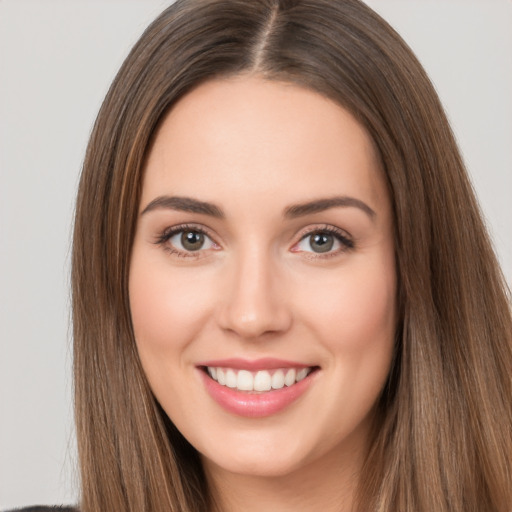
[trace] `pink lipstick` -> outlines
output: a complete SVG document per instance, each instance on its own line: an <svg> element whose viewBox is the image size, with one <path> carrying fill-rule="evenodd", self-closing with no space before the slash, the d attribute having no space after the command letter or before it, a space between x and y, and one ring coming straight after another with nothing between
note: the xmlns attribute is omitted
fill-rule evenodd
<svg viewBox="0 0 512 512"><path fill-rule="evenodd" d="M279 412L300 398L307 390L312 383L318 367L295 362L271 358L266 358L257 360L227 359L204 362L197 366L206 389L210 396L227 411L240 416L255 418L269 416Z"/></svg>

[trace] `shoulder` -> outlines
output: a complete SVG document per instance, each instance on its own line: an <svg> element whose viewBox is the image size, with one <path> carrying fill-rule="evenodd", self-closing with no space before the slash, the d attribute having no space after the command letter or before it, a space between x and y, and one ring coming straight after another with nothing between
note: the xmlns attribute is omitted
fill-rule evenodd
<svg viewBox="0 0 512 512"><path fill-rule="evenodd" d="M64 512L79 512L78 508L67 506L30 506L32 507L18 508L9 510L4 512Z"/></svg>

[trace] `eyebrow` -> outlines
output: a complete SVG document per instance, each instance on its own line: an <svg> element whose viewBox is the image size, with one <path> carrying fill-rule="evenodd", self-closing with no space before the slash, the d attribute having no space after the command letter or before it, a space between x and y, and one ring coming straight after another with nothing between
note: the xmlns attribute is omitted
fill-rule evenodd
<svg viewBox="0 0 512 512"><path fill-rule="evenodd" d="M206 215L221 219L225 217L224 212L217 206L211 203L187 197L167 196L159 196L150 202L141 213L141 216L151 211L158 209L170 209L178 211L197 213Z"/></svg>
<svg viewBox="0 0 512 512"><path fill-rule="evenodd" d="M293 219L299 217L311 214L322 212L329 209L337 207L353 207L358 208L368 215L372 220L375 218L376 214L374 210L364 202L356 198L345 196L337 196L329 198L320 199L290 206L286 208L284 214L285 218Z"/></svg>
<svg viewBox="0 0 512 512"><path fill-rule="evenodd" d="M339 207L353 207L358 208L369 216L372 221L376 215L375 211L369 206L359 199L347 196L337 196L329 198L325 198L288 206L284 211L284 218L293 219L311 214L319 213L332 208ZM222 209L213 203L202 201L188 197L174 196L159 196L150 202L141 213L141 216L151 211L159 209L165 209L202 214L221 219L226 218Z"/></svg>

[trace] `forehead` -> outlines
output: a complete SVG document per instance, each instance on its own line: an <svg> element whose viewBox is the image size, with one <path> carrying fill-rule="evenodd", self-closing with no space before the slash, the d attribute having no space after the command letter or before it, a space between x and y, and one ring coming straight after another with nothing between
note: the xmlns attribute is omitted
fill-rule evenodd
<svg viewBox="0 0 512 512"><path fill-rule="evenodd" d="M384 181L373 142L363 127L343 108L331 100L313 91L288 83L270 81L255 77L236 77L209 81L199 86L180 100L167 115L160 126L148 155L143 188L143 202L163 193L200 195L200 199L210 200L212 195L226 198L235 194L241 197L248 193L252 196L274 194L278 191L283 200L297 201L310 199L314 194L324 196L333 193L363 195L368 200L378 204L386 195Z"/></svg>

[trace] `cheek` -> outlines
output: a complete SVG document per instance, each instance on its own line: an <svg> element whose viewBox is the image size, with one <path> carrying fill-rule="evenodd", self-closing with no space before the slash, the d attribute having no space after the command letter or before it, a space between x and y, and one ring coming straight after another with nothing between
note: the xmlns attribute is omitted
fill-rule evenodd
<svg viewBox="0 0 512 512"><path fill-rule="evenodd" d="M302 309L308 316L310 329L315 329L319 341L330 355L327 359L325 367L326 371L332 378L330 382L331 389L336 391L326 396L325 400L335 414L327 419L333 427L333 431L343 430L344 435L364 422L370 413L388 377L394 349L396 322L396 280L393 264L389 265L377 265L351 266L350 271L340 272L338 278L332 278L325 285L326 292L321 300L308 298L309 309ZM339 417L345 418L345 422L339 423Z"/></svg>
<svg viewBox="0 0 512 512"><path fill-rule="evenodd" d="M134 331L141 360L151 354L157 358L165 353L173 352L185 348L202 326L202 320L207 318L210 305L212 302L210 298L211 292L203 276L196 272L173 272L169 265L160 257L153 261L149 259L144 260L134 252L131 265L129 284L130 306Z"/></svg>
<svg viewBox="0 0 512 512"><path fill-rule="evenodd" d="M347 288L341 299L344 301L344 306L338 317L344 331L349 339L357 339L359 343L371 345L394 334L395 324L395 288L394 281L390 276L382 275L366 276L347 282Z"/></svg>
<svg viewBox="0 0 512 512"><path fill-rule="evenodd" d="M318 293L311 293L306 296L304 302L304 310L310 320L323 334L322 338L329 341L333 349L353 350L357 352L366 348L375 348L393 338L396 324L396 280L393 265L374 265L354 266L334 277L330 276L329 280L324 283L321 301Z"/></svg>

